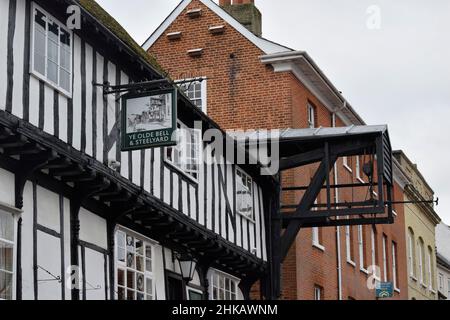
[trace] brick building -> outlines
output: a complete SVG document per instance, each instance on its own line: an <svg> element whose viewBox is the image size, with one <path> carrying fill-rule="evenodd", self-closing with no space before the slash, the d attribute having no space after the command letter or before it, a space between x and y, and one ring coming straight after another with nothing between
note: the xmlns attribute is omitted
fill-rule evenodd
<svg viewBox="0 0 450 320"><path fill-rule="evenodd" d="M360 125L366 124L305 51L296 51L261 37L261 14L252 0L231 1L221 0L219 5L210 0L183 0L152 34L143 46L175 80L194 78L204 79L185 88L189 97L224 129L255 129L325 127ZM395 223L391 225L336 227L319 229L302 229L283 264L282 299L375 299L375 292L367 287L369 265L379 265L381 281L393 281L396 289L394 299L406 299L408 290L403 205L397 205ZM367 183L362 166L369 160L364 157L339 159L334 169L334 183L341 184L360 182ZM293 170L283 176L283 186L308 186L314 166ZM333 193L334 201L342 203L358 199L375 198L377 193L367 188L345 190ZM297 203L303 194L299 191L283 192L283 203L287 205ZM396 200L403 200L401 177L395 169L395 179L394 196ZM323 196L318 196L317 203L324 201Z"/></svg>

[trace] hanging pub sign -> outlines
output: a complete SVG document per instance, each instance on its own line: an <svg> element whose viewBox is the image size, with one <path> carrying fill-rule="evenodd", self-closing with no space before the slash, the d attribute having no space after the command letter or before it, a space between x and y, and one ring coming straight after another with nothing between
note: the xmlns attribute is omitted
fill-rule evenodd
<svg viewBox="0 0 450 320"><path fill-rule="evenodd" d="M177 127L177 92L175 88L168 89L136 94L132 93L127 94L122 97L122 143L121 150L124 151L176 145L175 138L173 134Z"/></svg>

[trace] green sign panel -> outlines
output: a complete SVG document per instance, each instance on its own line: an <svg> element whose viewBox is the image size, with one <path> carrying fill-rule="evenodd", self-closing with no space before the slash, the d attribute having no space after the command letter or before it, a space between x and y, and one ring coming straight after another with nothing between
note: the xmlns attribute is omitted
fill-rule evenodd
<svg viewBox="0 0 450 320"><path fill-rule="evenodd" d="M138 94L127 94L122 97L122 128L121 132L122 138L122 142L121 151L144 149L165 146L170 146L176 144L173 134L177 127L177 92L175 88L174 89L154 91Z"/></svg>
<svg viewBox="0 0 450 320"><path fill-rule="evenodd" d="M393 297L393 283L391 282L378 282L376 285L376 297L379 298L389 298Z"/></svg>

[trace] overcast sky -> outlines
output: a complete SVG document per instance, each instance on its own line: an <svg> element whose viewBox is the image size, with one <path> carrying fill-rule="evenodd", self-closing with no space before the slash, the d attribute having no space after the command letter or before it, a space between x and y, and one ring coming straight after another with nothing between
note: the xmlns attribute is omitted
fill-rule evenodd
<svg viewBox="0 0 450 320"><path fill-rule="evenodd" d="M448 32L450 28L450 1L446 0L369 0L255 0L263 16L263 36L297 50L306 50L368 124L388 124L394 149L403 149L410 159L416 163L440 200L437 212L446 223L450 224L450 185L448 181L450 168L450 44ZM143 43L179 2L178 0L98 0L129 32L139 44ZM376 19L379 11L380 20Z"/></svg>

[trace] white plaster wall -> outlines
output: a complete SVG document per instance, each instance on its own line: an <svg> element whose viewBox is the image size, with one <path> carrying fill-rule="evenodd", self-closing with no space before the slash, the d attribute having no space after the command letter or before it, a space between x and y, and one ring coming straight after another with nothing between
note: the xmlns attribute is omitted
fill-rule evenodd
<svg viewBox="0 0 450 320"><path fill-rule="evenodd" d="M80 224L80 240L82 240L94 244L103 248L107 250L107 227L106 220L90 212L83 208L82 207L79 214Z"/></svg>
<svg viewBox="0 0 450 320"><path fill-rule="evenodd" d="M59 195L41 187L37 185L37 219L38 223L50 229L55 231L60 232L60 216Z"/></svg>
<svg viewBox="0 0 450 320"><path fill-rule="evenodd" d="M105 300L105 277L104 266L105 260L103 254L92 250L86 247L85 252L85 268L86 288L86 300Z"/></svg>
<svg viewBox="0 0 450 320"><path fill-rule="evenodd" d="M38 230L37 235L37 262L39 266L47 270L55 276L61 276L61 264L60 243L60 239L54 237ZM57 281L49 274L40 268L38 268L38 296L39 300L61 300L61 283ZM42 281L44 280L51 280L49 281Z"/></svg>
<svg viewBox="0 0 450 320"><path fill-rule="evenodd" d="M14 180L14 174L10 173L10 172L0 168L0 201L6 204L15 207L14 190L15 183Z"/></svg>

